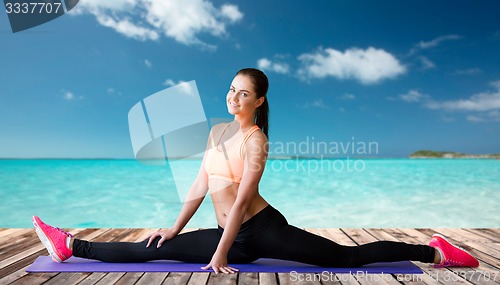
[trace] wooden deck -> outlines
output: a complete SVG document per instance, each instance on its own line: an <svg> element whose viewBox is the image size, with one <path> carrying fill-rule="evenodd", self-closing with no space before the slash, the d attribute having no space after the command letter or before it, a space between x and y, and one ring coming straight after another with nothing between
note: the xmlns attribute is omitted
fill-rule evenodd
<svg viewBox="0 0 500 285"><path fill-rule="evenodd" d="M435 269L427 264L415 262L425 274L411 275L372 274L365 275L357 274L338 274L330 276L326 280L319 275L315 276L311 274L302 276L308 279L317 279L307 282L297 282L296 278L287 273L242 273L230 275L207 273L83 273L28 273L24 270L40 255L47 255L46 251L38 239L33 229L18 229L6 228L0 230L0 284L149 284L283 284L416 284L500 284L500 229L463 229L459 228L433 229L402 229L398 228L376 229L306 229L312 232L334 240L342 244L353 245L379 240L387 240L402 241L412 243L427 243L433 233L441 233L457 244L468 250L480 260L480 266L476 268ZM148 229L70 229L79 238L97 241L136 241L148 231Z"/></svg>

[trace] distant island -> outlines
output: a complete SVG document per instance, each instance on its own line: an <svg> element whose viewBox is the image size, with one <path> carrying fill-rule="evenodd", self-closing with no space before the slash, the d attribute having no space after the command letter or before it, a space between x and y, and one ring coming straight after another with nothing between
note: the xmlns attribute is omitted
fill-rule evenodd
<svg viewBox="0 0 500 285"><path fill-rule="evenodd" d="M496 154L466 154L457 152L443 151L421 150L415 152L410 155L410 158L463 158L486 159L500 159L500 153Z"/></svg>

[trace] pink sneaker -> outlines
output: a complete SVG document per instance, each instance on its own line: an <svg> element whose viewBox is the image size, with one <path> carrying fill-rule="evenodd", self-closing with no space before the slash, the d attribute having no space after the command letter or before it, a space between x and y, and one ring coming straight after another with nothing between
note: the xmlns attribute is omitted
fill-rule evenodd
<svg viewBox="0 0 500 285"><path fill-rule="evenodd" d="M33 216L32 220L37 234L43 244L44 244L53 260L60 263L72 256L72 250L69 249L66 244L68 237L72 237L72 235L59 228L53 227L42 222L37 216Z"/></svg>
<svg viewBox="0 0 500 285"><path fill-rule="evenodd" d="M448 267L475 267L479 266L479 262L472 255L462 248L455 245L446 240L446 238L439 234L434 234L431 239L429 246L437 248L441 251L443 259L440 264L435 264L434 266L435 268Z"/></svg>

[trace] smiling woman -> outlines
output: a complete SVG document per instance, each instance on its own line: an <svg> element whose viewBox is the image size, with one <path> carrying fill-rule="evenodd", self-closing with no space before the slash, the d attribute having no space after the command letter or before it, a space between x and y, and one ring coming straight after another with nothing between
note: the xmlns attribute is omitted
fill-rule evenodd
<svg viewBox="0 0 500 285"><path fill-rule="evenodd" d="M144 241L136 243L104 242L91 242L75 238L60 229L47 225L34 215L33 222L38 235L55 261L62 262L72 255L109 262L139 262L166 259L208 264L201 269L230 274L239 270L229 263L248 263L264 257L289 260L329 267L355 267L375 262L388 262L410 260L433 263L437 266L478 266L478 261L467 252L453 245L440 235L434 235L428 245L414 244L390 241L379 241L356 246L346 246L290 225L283 215L263 198L259 191L259 185L266 163L268 154L267 123L269 108L267 104L268 79L262 71L250 67L239 71L231 84L226 100L229 113L234 116L233 122L212 126L206 149L198 174L189 191L187 198L173 226L153 232ZM180 233L199 207L207 193L211 196L218 227L185 233Z"/></svg>

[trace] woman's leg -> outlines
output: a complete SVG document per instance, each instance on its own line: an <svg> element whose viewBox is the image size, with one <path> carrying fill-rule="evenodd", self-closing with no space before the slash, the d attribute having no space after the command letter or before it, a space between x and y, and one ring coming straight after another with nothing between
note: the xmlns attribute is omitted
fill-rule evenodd
<svg viewBox="0 0 500 285"><path fill-rule="evenodd" d="M173 260L197 263L209 263L217 247L222 234L216 229L206 229L180 234L171 239L164 242L159 249L156 246L161 237L157 237L149 247L146 247L147 241L139 242L92 242L75 239L73 243L73 255L79 257L94 259L106 262L142 262L154 260ZM239 249L237 245L233 245L228 254L228 260L233 263L245 263L253 260Z"/></svg>
<svg viewBox="0 0 500 285"><path fill-rule="evenodd" d="M387 262L407 260L421 261L430 263L434 262L436 252L434 248L426 245L417 245L400 242L381 241L355 246L344 246L333 241L298 228L289 224L281 213L272 207L267 207L243 225L238 236L245 236L244 250L257 256L271 258L290 260L322 266L335 267L356 267L375 262Z"/></svg>
<svg viewBox="0 0 500 285"><path fill-rule="evenodd" d="M292 260L321 266L336 267L356 267L375 262L388 262L408 260L419 261L429 263L434 261L435 253L435 249L426 245L421 245L409 244L401 242L385 241L379 241L356 246L347 246L341 245L333 241L308 232L291 225L287 225L278 230L268 232L262 236L263 240L261 242L266 244L262 248L262 253L265 257Z"/></svg>
<svg viewBox="0 0 500 285"><path fill-rule="evenodd" d="M132 242L91 242L78 239L74 239L71 248L71 235L63 230L50 226L42 221L34 215L33 222L37 234L42 242L46 247L51 257L58 262L62 262L69 258L73 255L79 257L99 260L107 262L142 262L146 261L168 259L189 262L209 263L214 253L222 234L222 229L209 229L190 232L178 235L171 239L164 242L160 248L156 247L161 237L156 238L150 247L146 247L147 241L140 242L136 243ZM228 261L232 263L244 263L252 261L256 259L244 253L238 243L234 243L228 253Z"/></svg>

